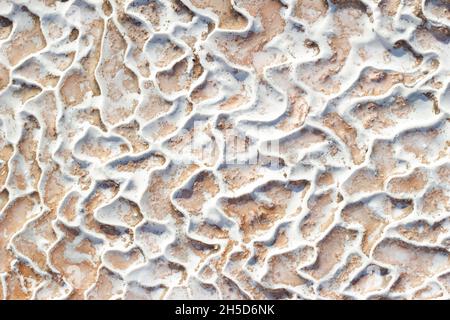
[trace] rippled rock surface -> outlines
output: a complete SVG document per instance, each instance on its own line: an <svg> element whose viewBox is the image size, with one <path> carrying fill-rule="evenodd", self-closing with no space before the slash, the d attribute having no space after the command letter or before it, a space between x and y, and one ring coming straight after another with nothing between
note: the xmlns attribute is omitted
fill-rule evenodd
<svg viewBox="0 0 450 320"><path fill-rule="evenodd" d="M0 0L0 299L449 299L450 287L450 3L442 0L35 0Z"/></svg>

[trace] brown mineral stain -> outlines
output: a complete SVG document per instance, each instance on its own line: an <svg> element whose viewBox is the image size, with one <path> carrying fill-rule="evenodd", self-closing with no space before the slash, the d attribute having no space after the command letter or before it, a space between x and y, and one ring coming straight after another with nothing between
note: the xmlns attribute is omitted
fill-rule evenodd
<svg viewBox="0 0 450 320"><path fill-rule="evenodd" d="M248 242L253 237L258 235L272 227L276 221L282 218L286 215L287 204L286 200L294 196L304 196L309 187L309 181L297 181L298 185L293 183L283 183L275 181L262 186L257 190L270 200L268 202L258 199L252 194L247 194L234 198L225 198L221 200L221 206L225 213L234 219L238 222L242 233L244 242Z"/></svg>
<svg viewBox="0 0 450 320"><path fill-rule="evenodd" d="M145 156L140 158L134 159L127 161L121 161L112 166L120 172L135 172L139 170L148 170L154 167L160 166L165 163L165 159L163 155L159 154L150 154L149 156Z"/></svg>
<svg viewBox="0 0 450 320"><path fill-rule="evenodd" d="M402 224L394 229L405 238L414 241L424 243L436 243L439 237L447 232L448 229L444 226L449 222L448 219L444 219L431 224L424 220L418 220L413 222Z"/></svg>
<svg viewBox="0 0 450 320"><path fill-rule="evenodd" d="M134 248L130 250L125 252L111 250L105 253L104 257L104 261L110 265L114 269L119 271L126 270L144 262L145 260L144 256L141 249L137 248Z"/></svg>
<svg viewBox="0 0 450 320"><path fill-rule="evenodd" d="M9 73L9 69L5 66L2 64L0 64L0 91L4 89L8 84L10 79Z"/></svg>
<svg viewBox="0 0 450 320"><path fill-rule="evenodd" d="M43 91L42 90L42 89L38 86L17 80L17 81L13 80L13 84L17 86L13 92L13 96L19 99L20 99L21 103L23 104L27 101L36 96Z"/></svg>
<svg viewBox="0 0 450 320"><path fill-rule="evenodd" d="M343 300L352 299L345 293L341 293L342 287L354 276L355 270L359 269L362 265L363 261L362 257L359 254L351 253L347 258L342 267L338 269L336 273L328 280L324 284L319 286L319 291L320 295L329 299Z"/></svg>
<svg viewBox="0 0 450 320"><path fill-rule="evenodd" d="M42 276L34 271L31 266L24 262L16 262L15 265L15 270L8 273L5 278L6 286L6 300L26 300L31 299L33 293L36 288L43 280Z"/></svg>
<svg viewBox="0 0 450 320"><path fill-rule="evenodd" d="M2 40L7 38L10 34L12 30L13 26L13 24L11 20L5 17L1 16L0 17L0 39Z"/></svg>
<svg viewBox="0 0 450 320"><path fill-rule="evenodd" d="M242 65L254 65L255 61L254 60L256 55L264 50L265 45L284 29L285 23L281 16L280 10L284 6L279 0L253 0L249 1L236 1L236 5L244 8L254 17L260 19L262 27L262 31L258 32L251 32L246 36L234 36L231 41L222 41L219 46L220 50L234 63Z"/></svg>
<svg viewBox="0 0 450 320"><path fill-rule="evenodd" d="M444 291L442 289L436 282L432 282L423 288L420 289L415 292L413 297L411 298L414 300L437 300L445 295Z"/></svg>
<svg viewBox="0 0 450 320"><path fill-rule="evenodd" d="M311 285L310 281L304 278L298 274L297 269L304 261L306 256L310 255L313 249L310 247L307 247L277 255L271 257L268 262L268 270L266 274L263 279L270 284L275 285L286 285L294 287L305 285Z"/></svg>
<svg viewBox="0 0 450 320"><path fill-rule="evenodd" d="M59 227L64 235L55 245L52 249L49 255L51 261L54 266L63 276L65 280L69 282L73 289L69 299L83 299L85 290L91 286L95 281L98 266L100 262L97 255L97 250L92 239L81 233L76 229L68 228L61 225ZM84 258L77 260L75 257L80 255Z"/></svg>
<svg viewBox="0 0 450 320"><path fill-rule="evenodd" d="M176 202L182 207L190 213L196 215L200 214L204 203L209 199L207 198L212 198L219 192L219 188L216 177L210 172L203 171L197 175L193 184L190 188L182 188L174 197Z"/></svg>
<svg viewBox="0 0 450 320"><path fill-rule="evenodd" d="M233 8L231 0L206 0L208 1L193 0L192 3L197 7L203 9L208 9L210 10L219 17L219 23L218 27L224 29L228 29L235 30L244 29L247 24L247 19L240 13Z"/></svg>
<svg viewBox="0 0 450 320"><path fill-rule="evenodd" d="M61 214L63 218L70 222L73 222L77 215L76 206L81 196L78 192L74 192L70 194L69 194L64 201L64 205L61 208Z"/></svg>
<svg viewBox="0 0 450 320"><path fill-rule="evenodd" d="M20 9L21 13L20 14L24 20L22 24L31 26L29 28L21 29L17 32L15 32L7 43L6 48L6 53L9 60L12 65L15 65L24 58L44 48L47 44L40 26L40 18L29 10L27 7L23 6ZM9 24L2 19L2 25ZM5 28L2 28L2 33L5 34L3 30Z"/></svg>
<svg viewBox="0 0 450 320"><path fill-rule="evenodd" d="M149 184L147 189L142 198L143 206L143 215L158 220L163 220L170 216L177 217L179 214L170 201L170 195L172 191L177 185L183 181L198 168L196 165L181 166L169 165L168 168L161 170L156 170L151 173Z"/></svg>
<svg viewBox="0 0 450 320"><path fill-rule="evenodd" d="M362 123L365 129L372 129L378 132L382 132L383 129L393 127L408 116L413 110L411 103L401 96L397 96L394 102L392 103L379 104L371 102L357 105L353 111L355 115Z"/></svg>
<svg viewBox="0 0 450 320"><path fill-rule="evenodd" d="M112 298L116 295L123 293L125 287L125 283L121 276L111 271L104 267L101 267L98 272L97 280L93 288L90 289L87 295L87 299L96 300L107 300Z"/></svg>
<svg viewBox="0 0 450 320"><path fill-rule="evenodd" d="M310 266L302 268L302 269L316 279L320 279L331 271L335 265L341 261L346 250L346 246L348 246L355 241L357 235L356 231L346 229L342 227L335 227L317 244L318 255L316 261Z"/></svg>
<svg viewBox="0 0 450 320"><path fill-rule="evenodd" d="M324 125L334 131L344 142L349 148L351 152L353 160L355 164L359 164L364 161L365 153L365 146L359 147L357 141L357 131L344 120L336 113L328 113L324 118Z"/></svg>
<svg viewBox="0 0 450 320"><path fill-rule="evenodd" d="M449 268L450 261L448 251L435 247L417 246L400 240L387 238L378 244L373 253L373 257L377 260L383 263L398 267L401 272L392 289L395 292L401 293L408 289L420 286L429 277L440 273Z"/></svg>
<svg viewBox="0 0 450 320"><path fill-rule="evenodd" d="M325 16L328 9L328 2L325 0L318 0L320 1L312 0L300 0L296 2L294 9L294 16L311 24L315 23L318 19Z"/></svg>
<svg viewBox="0 0 450 320"><path fill-rule="evenodd" d="M25 61L15 69L16 73L21 76L28 79L33 80L45 87L55 87L58 82L60 77L46 70L46 68L43 64L39 62L39 60L33 57Z"/></svg>
<svg viewBox="0 0 450 320"><path fill-rule="evenodd" d="M354 222L358 223L364 227L364 233L362 243L362 249L364 253L368 256L370 255L370 252L374 244L378 241L382 234L384 228L388 223L384 218L371 211L369 207L362 202L357 202L359 203L349 205L345 207L342 211L341 215L345 222Z"/></svg>
<svg viewBox="0 0 450 320"><path fill-rule="evenodd" d="M320 173L317 178L316 184L321 187L322 186L327 186L333 184L334 182L333 174L331 172L327 171Z"/></svg>
<svg viewBox="0 0 450 320"><path fill-rule="evenodd" d="M138 94L141 92L137 75L124 63L125 55L127 44L125 39L112 20L108 20L106 27L106 32L103 43L103 47L109 49L102 51L98 68L99 77L108 83L100 83L100 91L107 97L108 103L108 107L103 109L104 120L109 124L115 124L125 119L133 114L138 101L132 98L131 105L124 106L123 97L130 94Z"/></svg>
<svg viewBox="0 0 450 320"><path fill-rule="evenodd" d="M233 299L242 300L248 300L251 298L246 293L242 291L240 287L232 280L229 278L225 276L221 275L217 280L216 283L222 294L223 299L226 300L235 300Z"/></svg>
<svg viewBox="0 0 450 320"><path fill-rule="evenodd" d="M411 173L406 176L402 177L396 177L391 179L388 183L387 188L390 192L395 193L417 193L421 191L426 185L428 181L427 175L425 171L420 168L415 168Z"/></svg>
<svg viewBox="0 0 450 320"><path fill-rule="evenodd" d="M373 192L379 190L383 190L384 182L389 176L396 173L398 164L393 155L394 151L394 147L392 143L387 141L378 141L374 143L369 159L371 165L368 167L366 166L355 170L353 174L343 183L343 188L347 193L352 194L360 192Z"/></svg>
<svg viewBox="0 0 450 320"><path fill-rule="evenodd" d="M113 9L109 1L107 0L103 0L102 5L102 9L105 15L110 16L112 13Z"/></svg>
<svg viewBox="0 0 450 320"><path fill-rule="evenodd" d="M336 204L332 195L332 192L328 191L324 193L312 196L308 200L308 205L309 211L303 219L300 225L300 232L304 238L310 240L314 239L318 237L330 226L334 219L334 213L336 209Z"/></svg>
<svg viewBox="0 0 450 320"><path fill-rule="evenodd" d="M163 71L158 73L157 77L160 89L165 93L170 94L181 91L187 89L190 83L189 79L185 76L188 72L188 64L186 59L176 62L172 68L168 71Z"/></svg>
<svg viewBox="0 0 450 320"><path fill-rule="evenodd" d="M9 200L9 193L7 189L3 189L0 193L0 212L3 209L8 202Z"/></svg>
<svg viewBox="0 0 450 320"><path fill-rule="evenodd" d="M18 151L23 158L25 162L23 174L26 174L29 179L27 179L26 184L33 188L37 190L39 180L41 176L41 169L37 160L38 133L40 130L40 125L37 119L33 116L29 116L25 119L24 130L22 136L18 144ZM21 187L19 182L19 188L23 190L25 185ZM16 170L20 167L16 166Z"/></svg>
<svg viewBox="0 0 450 320"><path fill-rule="evenodd" d="M348 290L356 292L362 295L371 293L385 289L389 284L393 277L389 269L384 268L375 264L371 264L362 271L352 280Z"/></svg>
<svg viewBox="0 0 450 320"><path fill-rule="evenodd" d="M33 193L26 196L18 197L9 203L9 205L3 210L0 222L2 233L0 237L0 270L3 272L7 272L9 268L9 264L12 260L12 254L8 249L7 245L11 238L17 232L26 224L28 220L36 216L39 212L35 209L40 202L38 193Z"/></svg>
<svg viewBox="0 0 450 320"><path fill-rule="evenodd" d="M145 139L139 134L140 126L138 122L134 120L134 121L131 122L117 127L115 129L116 132L127 139L131 144L133 148L133 152L138 153L142 152L147 149L149 145Z"/></svg>
<svg viewBox="0 0 450 320"><path fill-rule="evenodd" d="M389 16L394 16L397 12L397 10L399 6L401 1L399 0L383 0L379 2L378 6L381 10L384 14L385 13Z"/></svg>

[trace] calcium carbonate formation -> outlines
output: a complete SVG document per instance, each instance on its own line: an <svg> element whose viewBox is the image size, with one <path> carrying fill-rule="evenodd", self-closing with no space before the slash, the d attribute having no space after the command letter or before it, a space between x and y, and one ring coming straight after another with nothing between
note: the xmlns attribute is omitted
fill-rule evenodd
<svg viewBox="0 0 450 320"><path fill-rule="evenodd" d="M0 0L0 299L447 299L450 291L450 1L444 0Z"/></svg>

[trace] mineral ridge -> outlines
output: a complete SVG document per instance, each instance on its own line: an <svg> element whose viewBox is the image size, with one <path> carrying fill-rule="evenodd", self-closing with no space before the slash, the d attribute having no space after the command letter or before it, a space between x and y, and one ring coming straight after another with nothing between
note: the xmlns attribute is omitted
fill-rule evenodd
<svg viewBox="0 0 450 320"><path fill-rule="evenodd" d="M444 0L0 0L0 299L448 299L450 291L450 1Z"/></svg>

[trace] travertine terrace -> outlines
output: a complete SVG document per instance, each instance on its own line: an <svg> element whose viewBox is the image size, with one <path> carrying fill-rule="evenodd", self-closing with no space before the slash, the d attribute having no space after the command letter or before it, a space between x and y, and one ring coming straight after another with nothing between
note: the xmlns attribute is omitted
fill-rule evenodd
<svg viewBox="0 0 450 320"><path fill-rule="evenodd" d="M450 295L450 1L444 0L0 0L0 299L448 299Z"/></svg>

